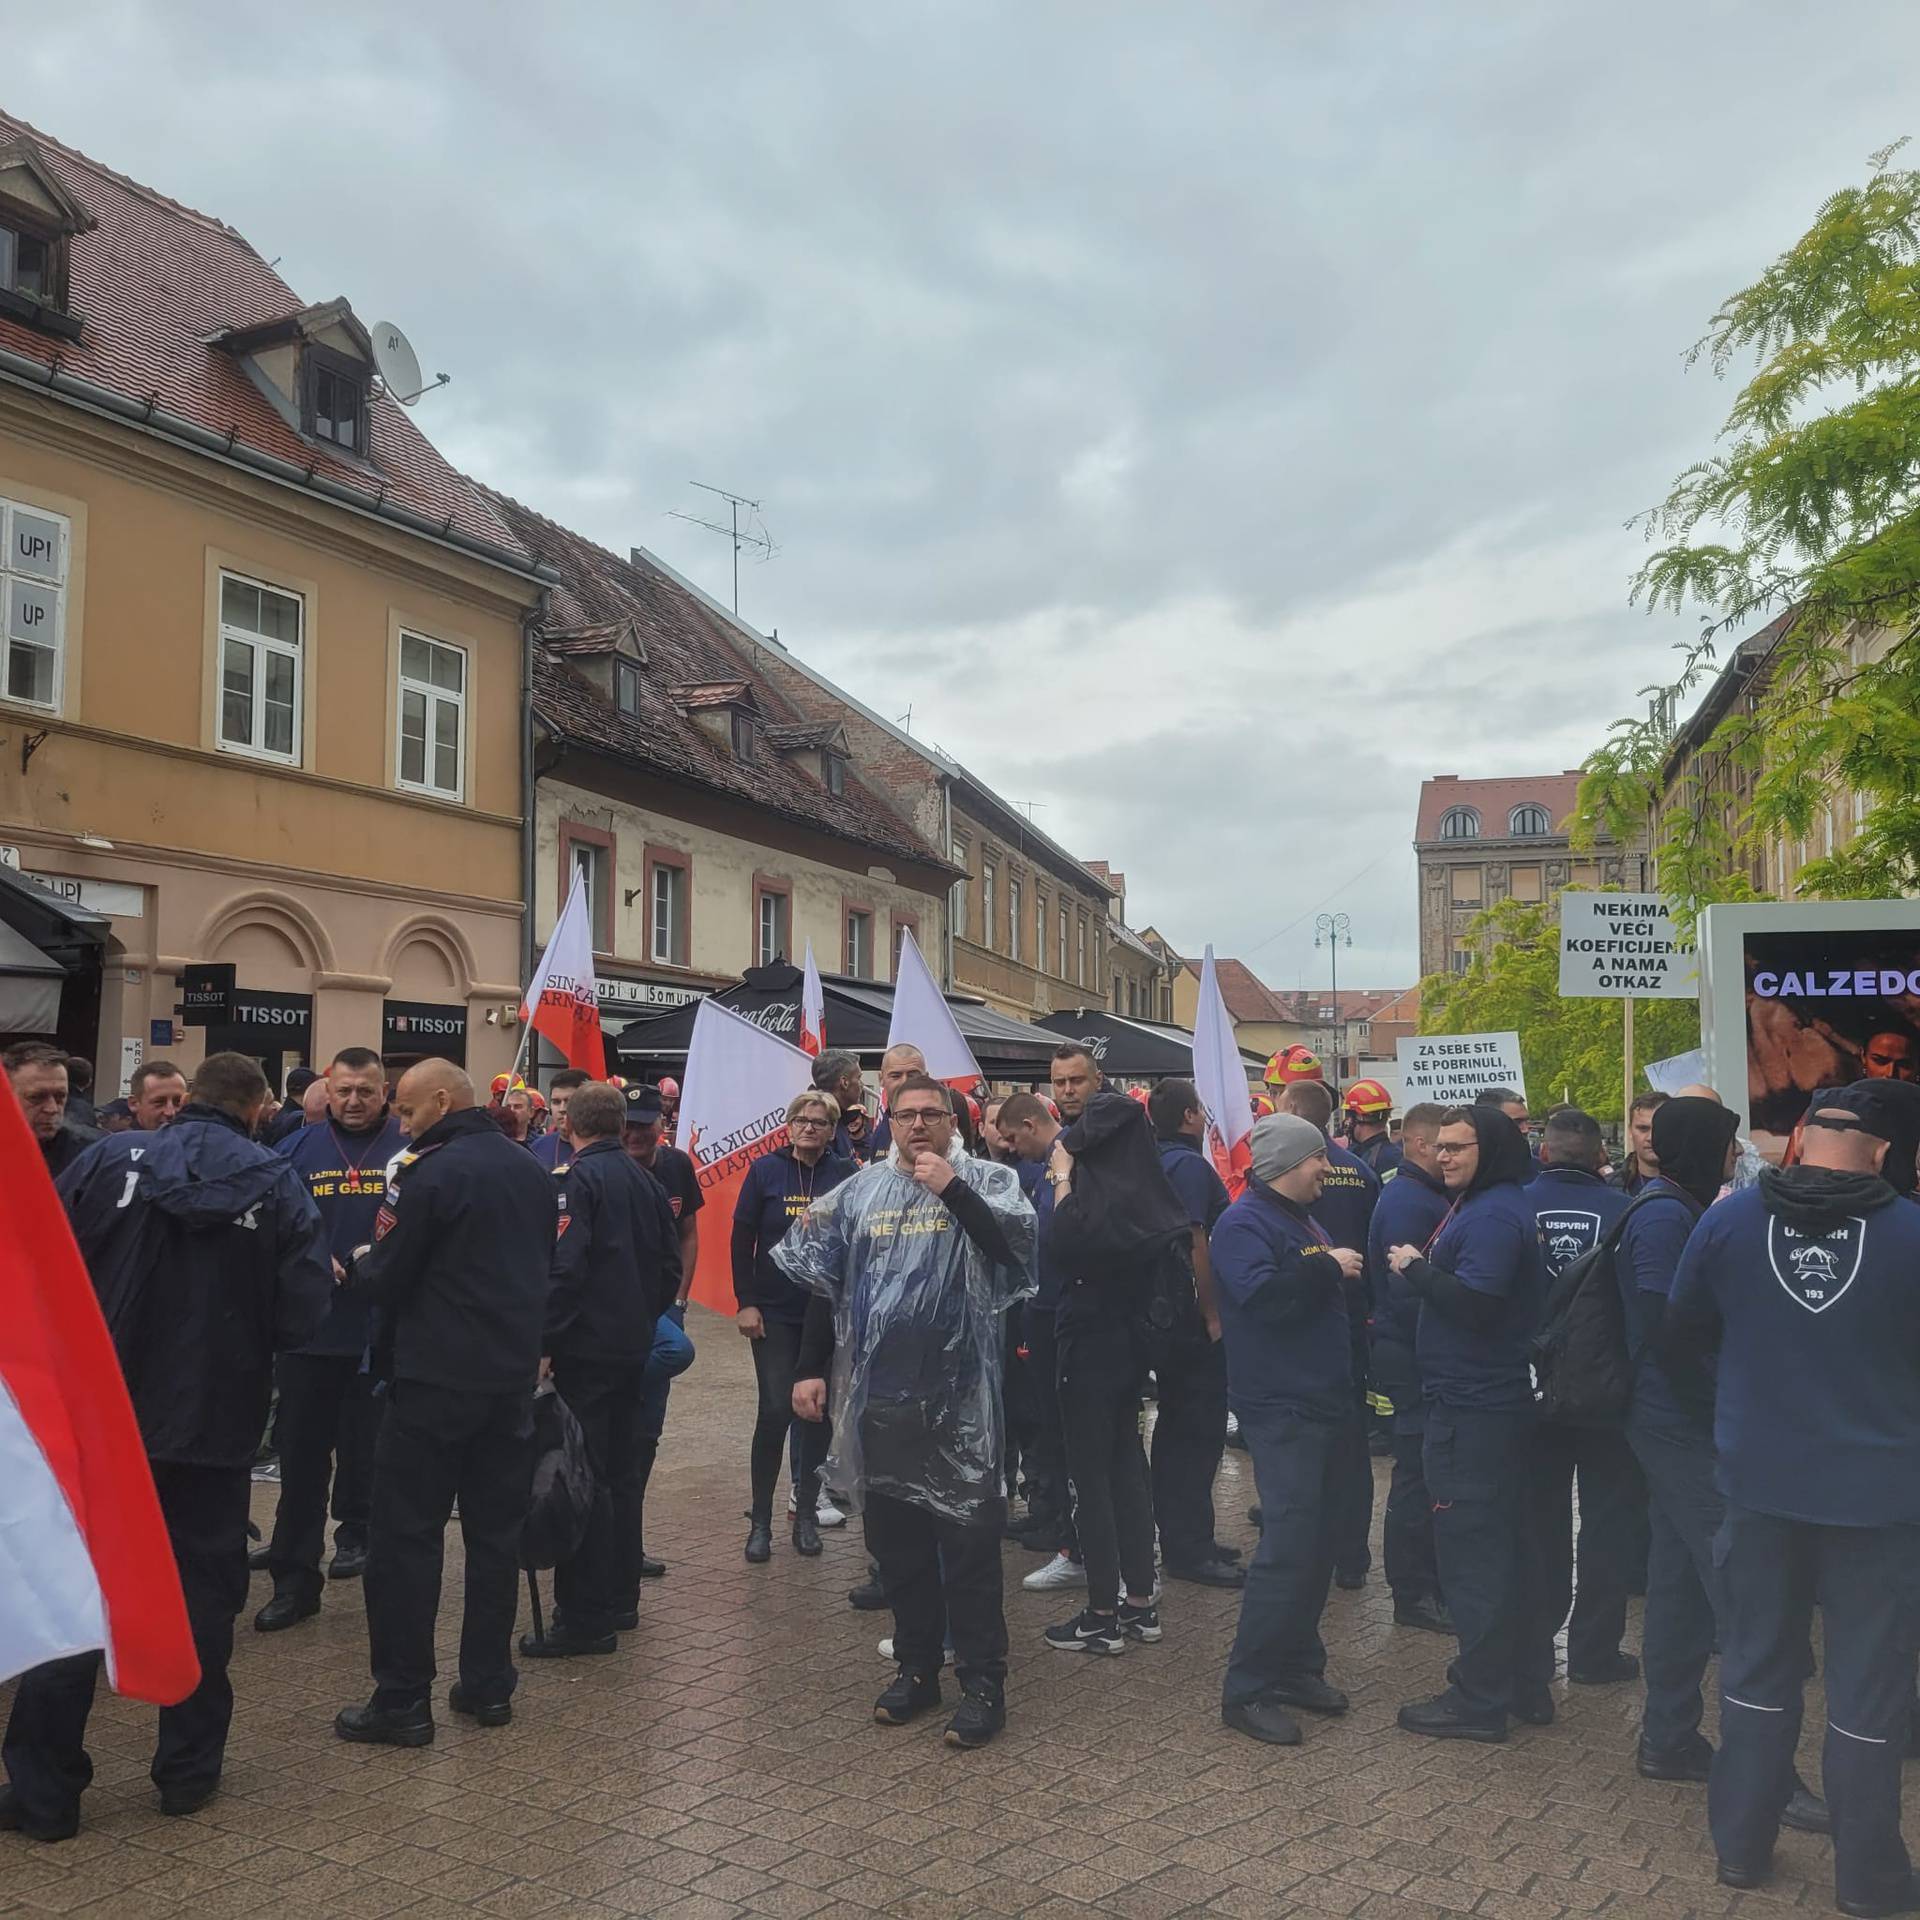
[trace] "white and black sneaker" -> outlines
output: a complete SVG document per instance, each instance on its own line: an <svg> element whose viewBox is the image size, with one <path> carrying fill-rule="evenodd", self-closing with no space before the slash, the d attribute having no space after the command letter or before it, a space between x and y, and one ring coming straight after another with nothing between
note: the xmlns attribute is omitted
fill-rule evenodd
<svg viewBox="0 0 1920 1920"><path fill-rule="evenodd" d="M1117 1616L1119 1630L1126 1639L1143 1644L1158 1644L1163 1636L1157 1605L1134 1607L1122 1601Z"/></svg>
<svg viewBox="0 0 1920 1920"><path fill-rule="evenodd" d="M1045 1630L1044 1639L1055 1650L1116 1656L1125 1653L1126 1643L1116 1616L1102 1616L1087 1608L1070 1621Z"/></svg>

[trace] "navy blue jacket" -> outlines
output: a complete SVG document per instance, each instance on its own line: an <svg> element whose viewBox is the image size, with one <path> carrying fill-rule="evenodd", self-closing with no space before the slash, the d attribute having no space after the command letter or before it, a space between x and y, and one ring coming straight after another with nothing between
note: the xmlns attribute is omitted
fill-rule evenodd
<svg viewBox="0 0 1920 1920"><path fill-rule="evenodd" d="M738 1308L757 1308L765 1318L798 1324L804 1320L811 1292L791 1280L772 1258L773 1250L816 1195L832 1191L859 1170L852 1159L828 1153L812 1169L802 1165L785 1145L754 1161L742 1182L733 1215L731 1251L733 1285Z"/></svg>
<svg viewBox="0 0 1920 1920"><path fill-rule="evenodd" d="M1500 1299L1504 1310L1484 1332L1462 1325L1426 1302L1422 1304L1417 1330L1416 1358L1426 1403L1482 1411L1522 1412L1534 1408L1528 1350L1544 1304L1545 1273L1534 1206L1520 1184L1504 1181L1465 1195L1433 1242L1428 1256L1433 1266L1453 1275L1465 1288Z"/></svg>
<svg viewBox="0 0 1920 1920"><path fill-rule="evenodd" d="M344 1265L356 1247L371 1242L379 1208L386 1195L386 1167L406 1148L406 1137L396 1118L384 1113L376 1127L358 1136L342 1130L331 1118L300 1129L284 1139L277 1149L299 1175L326 1225L330 1254ZM371 1313L364 1299L350 1289L336 1288L327 1321L300 1351L335 1356L359 1356L369 1344Z"/></svg>
<svg viewBox="0 0 1920 1920"><path fill-rule="evenodd" d="M1711 1430L1711 1399L1694 1384L1678 1387L1650 1347L1651 1336L1663 1316L1684 1248L1703 1211L1696 1199L1668 1180L1656 1177L1640 1184L1640 1202L1623 1228L1616 1247L1615 1274L1621 1295L1634 1378L1631 1415L1637 1421L1692 1428L1703 1442Z"/></svg>
<svg viewBox="0 0 1920 1920"><path fill-rule="evenodd" d="M170 1126L157 1132L128 1131L100 1140L68 1170L58 1187L114 1343L150 1460L241 1469L253 1459L268 1414L273 1353L301 1348L324 1321L336 1287L321 1218L298 1176L279 1155L251 1140L240 1120L220 1110L189 1103Z"/></svg>
<svg viewBox="0 0 1920 1920"><path fill-rule="evenodd" d="M593 1140L554 1169L559 1214L545 1321L545 1349L547 1354L615 1364L644 1362L651 1350L655 1320L677 1294L682 1271L677 1231L666 1196L657 1183L625 1153L619 1139Z"/></svg>
<svg viewBox="0 0 1920 1920"><path fill-rule="evenodd" d="M1211 1161L1192 1137L1182 1135L1159 1140L1161 1163L1180 1203L1186 1208L1191 1224L1208 1234L1230 1205L1229 1195Z"/></svg>
<svg viewBox="0 0 1920 1920"><path fill-rule="evenodd" d="M381 1310L389 1332L382 1342L388 1377L474 1393L532 1392L544 1346L544 1327L558 1216L555 1181L522 1145L507 1138L484 1108L453 1111L413 1142L399 1163L376 1219L375 1239L350 1270L349 1282Z"/></svg>
<svg viewBox="0 0 1920 1920"><path fill-rule="evenodd" d="M1714 1427L1720 1488L1730 1501L1760 1512L1833 1526L1867 1527L1920 1524L1920 1207L1898 1199L1841 1217L1827 1232L1796 1226L1770 1210L1765 1186L1737 1190L1705 1211L1688 1241L1673 1283L1669 1319L1719 1328L1720 1340Z"/></svg>
<svg viewBox="0 0 1920 1920"><path fill-rule="evenodd" d="M1385 1181L1370 1223L1367 1250L1369 1272L1375 1277L1376 1297L1372 1326L1372 1377L1375 1388L1393 1402L1396 1432L1411 1433L1424 1430L1424 1412L1419 1372L1415 1356L1420 1301L1405 1278L1392 1273L1388 1257L1393 1246L1406 1244L1425 1249L1448 1214L1451 1203L1438 1177L1404 1159L1390 1180Z"/></svg>
<svg viewBox="0 0 1920 1920"><path fill-rule="evenodd" d="M1211 1234L1210 1255L1219 1302L1231 1404L1238 1410L1283 1410L1325 1422L1351 1418L1354 1402L1352 1345L1341 1270L1331 1254L1332 1240L1312 1216L1260 1183L1250 1183L1222 1216Z"/></svg>
<svg viewBox="0 0 1920 1920"><path fill-rule="evenodd" d="M1628 1207L1629 1195L1608 1185L1596 1174L1575 1168L1545 1167L1524 1191L1538 1221L1548 1281L1556 1279L1574 1259L1592 1250Z"/></svg>
<svg viewBox="0 0 1920 1920"><path fill-rule="evenodd" d="M1362 1143L1349 1143L1350 1151L1367 1166L1385 1183L1404 1163L1404 1149L1387 1133L1381 1133Z"/></svg>

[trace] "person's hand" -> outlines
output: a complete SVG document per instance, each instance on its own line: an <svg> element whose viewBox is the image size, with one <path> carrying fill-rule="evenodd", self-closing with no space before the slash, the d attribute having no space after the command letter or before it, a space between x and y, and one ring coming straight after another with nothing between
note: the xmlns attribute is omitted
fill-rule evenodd
<svg viewBox="0 0 1920 1920"><path fill-rule="evenodd" d="M337 1286L345 1283L347 1276L346 1267L336 1255L332 1260L332 1267Z"/></svg>
<svg viewBox="0 0 1920 1920"><path fill-rule="evenodd" d="M816 1423L824 1420L826 1412L826 1383L823 1378L797 1380L792 1391L792 1410L797 1417Z"/></svg>
<svg viewBox="0 0 1920 1920"><path fill-rule="evenodd" d="M1411 1245L1403 1243L1392 1248L1388 1255L1390 1270L1396 1275L1403 1274L1409 1266L1422 1257L1418 1249Z"/></svg>
<svg viewBox="0 0 1920 1920"><path fill-rule="evenodd" d="M549 1354L541 1357L537 1379L537 1384L542 1385L548 1384L553 1378L552 1358Z"/></svg>
<svg viewBox="0 0 1920 1920"><path fill-rule="evenodd" d="M953 1166L944 1156L924 1151L915 1156L912 1169L912 1178L936 1196L945 1191L955 1177Z"/></svg>
<svg viewBox="0 0 1920 1920"><path fill-rule="evenodd" d="M1048 1176L1053 1179L1070 1179L1073 1168L1073 1156L1056 1138L1046 1162Z"/></svg>
<svg viewBox="0 0 1920 1920"><path fill-rule="evenodd" d="M1220 1317L1216 1314L1203 1314L1203 1319L1209 1343L1218 1343L1222 1338L1222 1329Z"/></svg>
<svg viewBox="0 0 1920 1920"><path fill-rule="evenodd" d="M736 1324L740 1333L751 1341L763 1338L766 1333L762 1311L755 1307L747 1307L739 1310L736 1317Z"/></svg>
<svg viewBox="0 0 1920 1920"><path fill-rule="evenodd" d="M1360 1253L1350 1248L1337 1248L1332 1250L1333 1256L1340 1268L1344 1281L1350 1285L1358 1283L1364 1271L1364 1258Z"/></svg>

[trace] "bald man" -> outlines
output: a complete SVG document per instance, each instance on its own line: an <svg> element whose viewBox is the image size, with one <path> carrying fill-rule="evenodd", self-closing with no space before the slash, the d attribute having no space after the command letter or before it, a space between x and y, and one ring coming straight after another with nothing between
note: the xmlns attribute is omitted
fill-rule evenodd
<svg viewBox="0 0 1920 1920"><path fill-rule="evenodd" d="M880 1071L883 1108L890 1108L893 1092L899 1084L912 1074L924 1074L927 1070L924 1054L918 1047L904 1043L889 1048L882 1056ZM873 1130L869 1161L883 1160L890 1150L892 1142L889 1122L884 1116Z"/></svg>
<svg viewBox="0 0 1920 1920"><path fill-rule="evenodd" d="M392 1105L412 1144L396 1161L370 1244L355 1250L346 1282L382 1311L385 1330L377 1357L388 1384L388 1408L376 1454L365 1590L374 1691L369 1703L340 1711L335 1732L349 1741L416 1747L432 1742L435 1622L442 1578L444 1532L457 1500L466 1558L464 1623L450 1709L491 1727L507 1723L517 1676L511 1653L518 1592L517 1552L532 1474L532 1398L542 1354L544 1315L559 1224L553 1178L478 1106L469 1076L449 1062L431 1059L404 1074Z"/></svg>

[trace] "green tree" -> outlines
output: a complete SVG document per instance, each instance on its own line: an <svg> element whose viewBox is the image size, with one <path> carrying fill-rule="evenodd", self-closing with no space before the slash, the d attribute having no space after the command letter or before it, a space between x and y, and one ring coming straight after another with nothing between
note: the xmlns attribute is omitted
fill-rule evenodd
<svg viewBox="0 0 1920 1920"><path fill-rule="evenodd" d="M1804 836L1838 786L1854 789L1870 803L1862 830L1846 848L1801 870L1800 892L1829 897L1886 897L1920 888L1920 513L1920 173L1891 166L1897 147L1872 156L1869 179L1828 199L1805 234L1754 283L1726 300L1690 356L1724 379L1736 363L1753 365L1711 454L1687 469L1643 523L1658 546L1634 580L1633 599L1652 610L1702 612L1700 635L1681 649L1681 669L1650 718L1621 720L1585 766L1575 836L1632 835L1652 819L1662 885L1686 916L1712 900L1752 896L1737 868L1777 835ZM1660 775L1669 744L1667 717L1715 666L1720 648L1775 622L1754 710L1732 712L1716 726L1705 752L1755 776L1752 804L1728 824L1691 789L1663 796Z"/></svg>
<svg viewBox="0 0 1920 1920"><path fill-rule="evenodd" d="M1495 944L1463 973L1430 975L1421 985L1421 1029L1424 1034L1518 1031L1530 1099L1536 1110L1568 1100L1604 1121L1620 1121L1623 1101L1623 1001L1597 998L1562 999L1559 994L1559 928L1554 907L1506 900L1479 917L1472 931L1494 933ZM1699 1046L1698 1006L1694 1001L1640 1000L1635 1006L1635 1074L1646 1063Z"/></svg>

